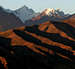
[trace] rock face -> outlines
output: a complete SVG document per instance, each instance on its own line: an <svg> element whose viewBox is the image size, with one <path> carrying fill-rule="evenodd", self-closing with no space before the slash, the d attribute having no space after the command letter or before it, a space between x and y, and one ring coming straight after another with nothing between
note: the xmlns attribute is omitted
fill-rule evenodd
<svg viewBox="0 0 75 69"><path fill-rule="evenodd" d="M22 7L14 11L14 14L18 17L20 18L23 23L27 20L31 19L36 16L36 13L34 12L35 11L25 6Z"/></svg>
<svg viewBox="0 0 75 69"><path fill-rule="evenodd" d="M18 17L17 17L12 13L7 13L4 9L0 7L0 32L5 31L11 29L17 28L23 26L24 25Z"/></svg>
<svg viewBox="0 0 75 69"><path fill-rule="evenodd" d="M23 67L27 69L35 69L33 68L38 69L60 69L60 68L64 69L68 68L66 69L75 69L75 27L71 26L70 23L58 22L52 21L48 21L43 23L39 25L37 25L27 26L4 32L0 33L0 48L3 48L0 54L1 54L0 56L4 57L6 60L8 64L7 65L8 69L14 69L23 68ZM1 43L5 42L3 43L7 42L8 48L4 48L6 47L6 44L1 44Z"/></svg>

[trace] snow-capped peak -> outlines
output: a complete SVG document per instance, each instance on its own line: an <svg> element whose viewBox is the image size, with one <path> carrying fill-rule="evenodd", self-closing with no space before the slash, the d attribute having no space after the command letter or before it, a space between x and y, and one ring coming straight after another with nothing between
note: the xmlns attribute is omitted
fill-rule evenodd
<svg viewBox="0 0 75 69"><path fill-rule="evenodd" d="M46 15L51 16L64 16L65 15L63 11L62 12L59 8L57 9L52 8L48 8L46 9L42 12L42 16Z"/></svg>
<svg viewBox="0 0 75 69"><path fill-rule="evenodd" d="M54 13L55 11L53 8L49 9L51 8L46 8L48 9L45 9L44 13L47 15L51 14L50 13L50 12Z"/></svg>

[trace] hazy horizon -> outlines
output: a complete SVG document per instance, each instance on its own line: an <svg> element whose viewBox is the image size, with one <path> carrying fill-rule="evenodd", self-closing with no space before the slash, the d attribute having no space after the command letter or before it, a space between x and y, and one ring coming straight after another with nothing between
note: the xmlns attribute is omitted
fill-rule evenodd
<svg viewBox="0 0 75 69"><path fill-rule="evenodd" d="M75 12L75 7L74 9L75 4L75 0L61 0L63 1L59 0L19 0L21 1L17 0L0 0L0 6L1 6L7 9L11 9L14 10L19 8L25 5L30 8L31 8L37 12L40 12L47 8L55 8L53 9L59 8L65 12L66 13L73 13L71 14L75 13L74 10Z"/></svg>

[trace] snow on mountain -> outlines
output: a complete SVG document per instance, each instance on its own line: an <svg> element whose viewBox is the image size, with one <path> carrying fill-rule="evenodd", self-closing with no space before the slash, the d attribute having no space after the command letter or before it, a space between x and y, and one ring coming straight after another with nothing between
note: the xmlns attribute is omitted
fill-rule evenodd
<svg viewBox="0 0 75 69"><path fill-rule="evenodd" d="M26 6L24 6L14 11L14 14L20 18L22 22L25 22L27 20L32 19L32 17L33 17L37 14L34 12L35 11L31 9Z"/></svg>
<svg viewBox="0 0 75 69"><path fill-rule="evenodd" d="M42 12L46 15L50 15L50 13L53 13L53 15L55 11L52 7L52 9L48 8L49 9L46 9Z"/></svg>
<svg viewBox="0 0 75 69"><path fill-rule="evenodd" d="M32 20L34 20L42 18L44 16L49 16L50 18L50 20L56 20L54 21L61 20L68 18L70 15L71 14L66 14L58 8L59 9L49 8L45 9L44 11L40 13L36 13L33 9L29 8L28 7L24 5L24 6L15 10L5 9L3 8L6 12L11 13L12 13L18 17L24 24L25 22L25 21L34 19Z"/></svg>
<svg viewBox="0 0 75 69"><path fill-rule="evenodd" d="M66 14L58 8L59 9L50 8L52 9L48 8L44 10L41 14L41 15L46 16L44 15L53 16L62 16L63 17L68 15Z"/></svg>

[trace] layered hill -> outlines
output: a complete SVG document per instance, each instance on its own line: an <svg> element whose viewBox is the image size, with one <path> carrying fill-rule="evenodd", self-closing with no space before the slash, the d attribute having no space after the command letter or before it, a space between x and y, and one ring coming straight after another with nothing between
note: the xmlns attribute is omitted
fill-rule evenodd
<svg viewBox="0 0 75 69"><path fill-rule="evenodd" d="M60 58L66 59L72 61L74 61L75 59L74 60L75 54L75 35L74 37L75 33L75 28L67 23L59 22L52 22L48 21L44 23L39 25L28 26L19 28L14 30L10 30L5 32L0 33L0 37L1 36L5 38L11 39L11 44L10 42L11 46L15 47L13 46L24 46L30 49L34 52L38 53L45 56L51 55L56 56L56 55L62 57Z"/></svg>

